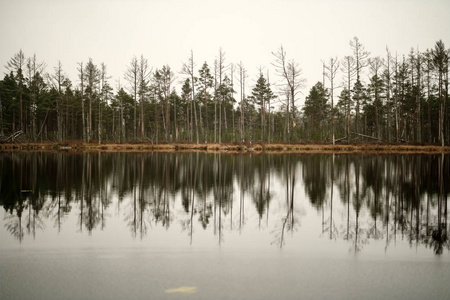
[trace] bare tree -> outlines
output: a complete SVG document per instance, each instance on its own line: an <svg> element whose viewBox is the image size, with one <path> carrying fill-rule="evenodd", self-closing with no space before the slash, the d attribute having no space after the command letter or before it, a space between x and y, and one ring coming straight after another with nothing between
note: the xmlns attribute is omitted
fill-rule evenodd
<svg viewBox="0 0 450 300"><path fill-rule="evenodd" d="M324 66L326 67L325 68L328 72L325 73L326 77L330 80L330 84L331 86L330 88L331 106L332 130L332 144L335 145L335 130L334 109L334 88L335 90L334 81L340 64L338 59L333 57L329 59L329 64Z"/></svg>
<svg viewBox="0 0 450 300"><path fill-rule="evenodd" d="M277 52L272 52L272 54L275 58L275 62L271 64L275 67L277 74L285 80L285 84L281 90L286 93L286 110L287 108L286 114L287 123L286 121L287 131L287 141L291 143L291 122L293 127L297 126L294 119L295 117L296 107L295 105L296 97L300 90L304 86L305 80L302 76L302 72L297 62L292 59L288 60L285 52L282 45L281 45Z"/></svg>
<svg viewBox="0 0 450 300"><path fill-rule="evenodd" d="M85 88L84 83L85 78L84 73L84 69L82 61L81 63L78 63L78 69L79 75L78 75L80 82L81 101L82 113L82 131L83 141L85 142L87 141L87 137L86 132L87 134L86 125L85 109L84 88Z"/></svg>
<svg viewBox="0 0 450 300"><path fill-rule="evenodd" d="M129 91L133 96L134 108L133 113L134 111L134 117L133 121L134 127L134 133L133 137L135 141L137 137L137 102L138 84L139 68L138 59L134 55L127 70L125 74L125 80L128 81L129 85Z"/></svg>
<svg viewBox="0 0 450 300"><path fill-rule="evenodd" d="M144 106L146 95L149 89L149 78L152 70L148 66L148 61L141 55L139 63L138 78L138 87L140 106L140 121L141 139L142 143L145 138L145 127L144 110Z"/></svg>
<svg viewBox="0 0 450 300"><path fill-rule="evenodd" d="M384 59L378 57L374 57L376 58L369 59L370 70L373 75L371 85L373 90L374 96L375 117L376 129L376 136L379 141L381 138L381 133L379 117L380 112L381 108L381 97L382 81L380 75L381 68L384 64Z"/></svg>
<svg viewBox="0 0 450 300"><path fill-rule="evenodd" d="M387 46L386 48L386 52L387 56L385 62L385 70L383 74L384 83L386 91L386 103L387 109L386 109L387 131L387 137L389 142L391 142L391 118L390 114L392 113L391 109L393 106L391 102L391 91L392 87L391 80L392 79L391 62L392 56Z"/></svg>
<svg viewBox="0 0 450 300"><path fill-rule="evenodd" d="M219 50L218 64L219 82L219 86L222 90L222 81L223 73L225 72L225 68L224 64L225 60L225 54L222 49L221 47ZM222 105L224 101L224 93L221 93L220 101L219 108L219 120L218 124L219 128L219 143L223 142L222 141Z"/></svg>
<svg viewBox="0 0 450 300"><path fill-rule="evenodd" d="M346 125L347 141L347 145L350 141L350 126L351 106L351 102L352 102L350 93L351 89L351 83L355 75L355 70L354 66L355 64L355 60L350 56L345 56L341 64L342 65L342 69L340 70L347 76L344 76L344 85L346 85L346 88L348 93L346 101Z"/></svg>
<svg viewBox="0 0 450 300"><path fill-rule="evenodd" d="M400 138L399 131L400 125L400 121L399 121L401 113L399 111L399 103L398 105L399 99L399 89L400 91L399 84L399 66L397 52L395 56L394 67L395 69L394 74L395 82L394 80L395 87L394 102L393 107L394 105L395 121L395 138L396 142L399 142Z"/></svg>
<svg viewBox="0 0 450 300"><path fill-rule="evenodd" d="M415 68L416 66L417 84L416 103L416 113L417 135L417 141L422 144L422 128L423 124L422 119L422 114L421 95L423 90L422 69L422 63L423 65L422 56L417 48L416 55L416 61Z"/></svg>
<svg viewBox="0 0 450 300"><path fill-rule="evenodd" d="M35 141L36 139L37 129L36 122L37 94L39 93L40 87L39 79L42 78L41 76L46 66L44 62L37 62L36 56L34 53L33 57L28 58L26 66L28 73L28 86L30 94L30 108L31 130L32 140Z"/></svg>
<svg viewBox="0 0 450 300"><path fill-rule="evenodd" d="M215 59L214 62L214 85L213 83L214 90L214 94L213 98L214 102L214 143L218 142L217 141L217 102L219 101L218 82L218 73L219 68L218 66L219 64L217 59Z"/></svg>
<svg viewBox="0 0 450 300"><path fill-rule="evenodd" d="M102 106L107 103L111 93L112 89L108 82L109 77L107 75L106 65L103 63L101 64L100 75L100 94L98 106L98 143L101 144L102 140Z"/></svg>
<svg viewBox="0 0 450 300"><path fill-rule="evenodd" d="M231 63L230 66L230 74L231 90L232 103L233 107L232 112L232 130L233 142L236 142L235 123L235 116L234 101L235 103L234 94L236 92L234 89L234 73L235 67L233 63ZM227 127L226 125L225 127Z"/></svg>
<svg viewBox="0 0 450 300"><path fill-rule="evenodd" d="M191 49L191 55L188 60L188 63L183 64L181 73L190 76L191 90L192 95L187 104L187 124L189 135L189 140L192 141L193 137L193 127L195 123L196 130L196 139L197 145L199 142L198 126L197 117L197 110L195 107L195 101L194 103L195 95L195 83L196 79L194 76L194 70L195 66L193 52Z"/></svg>
<svg viewBox="0 0 450 300"><path fill-rule="evenodd" d="M240 92L240 116L239 125L240 139L242 143L244 140L244 130L245 120L244 111L245 91L245 82L246 76L247 78L246 71L244 66L241 61L238 65L239 80Z"/></svg>

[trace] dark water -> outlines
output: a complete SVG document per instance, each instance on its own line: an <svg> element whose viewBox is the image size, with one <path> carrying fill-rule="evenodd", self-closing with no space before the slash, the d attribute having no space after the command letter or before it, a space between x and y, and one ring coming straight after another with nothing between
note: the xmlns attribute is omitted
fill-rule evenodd
<svg viewBox="0 0 450 300"><path fill-rule="evenodd" d="M0 299L353 299L447 299L450 294L450 244L448 240L448 197L450 193L450 155L236 155L193 153L104 153L78 154L56 153L1 153L0 158L0 280Z"/></svg>

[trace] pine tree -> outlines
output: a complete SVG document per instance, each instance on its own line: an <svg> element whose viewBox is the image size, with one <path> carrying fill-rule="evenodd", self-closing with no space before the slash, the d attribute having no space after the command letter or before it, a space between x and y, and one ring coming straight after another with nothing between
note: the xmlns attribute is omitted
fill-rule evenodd
<svg viewBox="0 0 450 300"><path fill-rule="evenodd" d="M89 141L94 138L93 134L93 122L92 117L93 113L92 108L93 102L97 99L98 95L98 91L100 79L100 72L96 65L93 62L91 57L86 65L84 73L87 86L86 87L86 91L88 99L88 103L87 128L87 140Z"/></svg>
<svg viewBox="0 0 450 300"><path fill-rule="evenodd" d="M208 123L208 101L210 98L209 89L213 87L213 77L210 72L210 70L207 63L205 61L202 67L199 71L199 79L198 81L200 93L204 103L204 113L203 120L204 124L203 128L204 138L205 144L208 140L208 132L209 128Z"/></svg>
<svg viewBox="0 0 450 300"><path fill-rule="evenodd" d="M256 105L259 106L260 110L261 142L265 142L266 128L266 107L270 100L274 98L274 95L271 89L269 84L264 77L262 73L260 73L260 76L257 81L255 86L252 91L252 95L251 98Z"/></svg>
<svg viewBox="0 0 450 300"><path fill-rule="evenodd" d="M25 62L25 56L22 50L17 53L7 62L6 69L14 73L15 79L17 83L17 95L19 102L19 113L18 111L19 118L18 123L19 121L19 128L23 133L26 127L24 123L24 116L23 99L25 84L24 86L25 79L23 74L24 70Z"/></svg>
<svg viewBox="0 0 450 300"><path fill-rule="evenodd" d="M355 128L356 133L360 133L360 103L362 95L362 89L363 85L362 81L361 76L362 69L368 65L368 60L369 52L365 50L365 47L360 43L358 38L354 37L349 43L352 49L354 57L355 64L356 80L355 85L353 89L354 93L354 99L356 103Z"/></svg>
<svg viewBox="0 0 450 300"><path fill-rule="evenodd" d="M190 106L192 91L190 80L189 76L184 82L184 83L181 89L181 98L183 102L183 104L185 108L185 130L187 133L187 139L188 141L192 141L192 135L191 128L190 123L191 125L190 118L190 112L191 114Z"/></svg>
<svg viewBox="0 0 450 300"><path fill-rule="evenodd" d="M311 89L308 96L306 97L304 106L303 107L303 112L307 130L310 139L317 141L322 141L326 134L325 130L329 127L325 125L328 119L330 114L330 107L328 103L328 93L321 82L317 82Z"/></svg>
<svg viewBox="0 0 450 300"><path fill-rule="evenodd" d="M448 77L448 66L449 56L444 44L441 39L439 40L432 51L432 57L433 65L437 73L438 81L438 87L439 109L439 139L443 147L445 143L444 132L444 118L445 108L444 85L444 80L446 73ZM448 81L445 85L448 86Z"/></svg>
<svg viewBox="0 0 450 300"><path fill-rule="evenodd" d="M384 90L382 79L380 75L382 65L384 64L384 60L378 57L373 58L369 60L371 71L373 75L371 78L368 88L369 93L371 97L371 101L375 111L375 135L378 141L382 140L381 139L381 130L380 117L382 106L383 88Z"/></svg>

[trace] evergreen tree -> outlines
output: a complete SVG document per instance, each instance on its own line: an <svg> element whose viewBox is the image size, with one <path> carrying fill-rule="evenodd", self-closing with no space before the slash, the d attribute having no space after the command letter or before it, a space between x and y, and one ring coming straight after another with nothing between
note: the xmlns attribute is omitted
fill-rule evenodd
<svg viewBox="0 0 450 300"><path fill-rule="evenodd" d="M203 125L204 141L207 142L208 140L208 132L209 128L208 115L209 110L208 108L208 104L212 96L209 93L209 89L213 87L213 77L211 73L207 63L205 61L201 68L199 71L198 88L200 97L203 101L204 112L203 119L204 124ZM200 118L202 118L200 112Z"/></svg>
<svg viewBox="0 0 450 300"><path fill-rule="evenodd" d="M14 75L12 71L8 74L5 74L4 79L0 83L0 93L2 110L1 121L1 136L9 135L14 133L16 129L19 112L18 106L17 95L17 83Z"/></svg>
<svg viewBox="0 0 450 300"><path fill-rule="evenodd" d="M326 126L330 115L330 106L328 103L328 92L323 86L322 82L317 82L311 89L308 96L306 97L304 106L303 107L303 114L305 122L306 131L308 132L308 136L310 140L318 141L322 141L327 136L327 132L328 126Z"/></svg>
<svg viewBox="0 0 450 300"><path fill-rule="evenodd" d="M96 65L93 62L90 58L86 65L84 73L85 77L86 84L86 91L88 102L87 128L87 140L90 141L94 138L93 133L94 135L93 128L93 118L92 120L93 112L93 103L98 100L98 91L100 79L100 72Z"/></svg>
<svg viewBox="0 0 450 300"><path fill-rule="evenodd" d="M184 120L185 126L184 130L187 134L187 140L192 141L191 122L190 114L191 112L191 108L190 110L191 104L192 89L191 85L190 78L186 78L183 85L181 89L181 96L182 104L185 109L185 113Z"/></svg>
<svg viewBox="0 0 450 300"><path fill-rule="evenodd" d="M449 96L444 94L444 87L448 95L448 82L449 54L445 47L444 43L440 40L439 40L432 51L432 57L433 65L437 73L438 81L438 87L439 109L439 129L438 133L440 142L443 147L445 143L444 132L444 125L445 103L445 98ZM445 77L446 79L447 82L445 82Z"/></svg>
<svg viewBox="0 0 450 300"><path fill-rule="evenodd" d="M344 87L341 92L339 96L339 100L337 105L340 118L338 122L344 130L347 143L350 143L350 132L351 120L353 108L353 102L351 99L351 94L350 90L345 87Z"/></svg>
<svg viewBox="0 0 450 300"><path fill-rule="evenodd" d="M16 96L18 101L18 130L24 131L26 127L24 123L24 114L23 99L25 84L25 79L23 74L24 70L25 62L25 56L22 50L20 48L19 52L14 55L7 63L6 67L10 72L14 74L15 81L17 82L16 92ZM12 130L16 130L15 125Z"/></svg>
<svg viewBox="0 0 450 300"><path fill-rule="evenodd" d="M259 107L260 118L261 122L260 124L261 128L260 127L261 133L261 142L265 142L266 128L266 106L271 102L269 101L275 97L271 89L269 84L261 73L257 81L255 86L252 91L252 95L251 98L255 104L255 105Z"/></svg>
<svg viewBox="0 0 450 300"><path fill-rule="evenodd" d="M230 120L228 120L227 116L231 116L232 114L234 100L233 96L234 90L230 79L226 74L222 81L217 90L217 94L221 101L219 117L220 116L219 120L223 120L223 127L221 122L219 122L219 144L222 140L223 131L228 129L228 124Z"/></svg>
<svg viewBox="0 0 450 300"><path fill-rule="evenodd" d="M353 98L356 103L355 128L356 133L360 133L360 102L362 99L361 97L363 96L362 89L363 85L362 81L361 76L362 69L368 65L368 60L369 52L364 49L366 48L362 45L357 37L354 37L349 43L351 48L353 52L355 65L356 81L353 90L354 94Z"/></svg>

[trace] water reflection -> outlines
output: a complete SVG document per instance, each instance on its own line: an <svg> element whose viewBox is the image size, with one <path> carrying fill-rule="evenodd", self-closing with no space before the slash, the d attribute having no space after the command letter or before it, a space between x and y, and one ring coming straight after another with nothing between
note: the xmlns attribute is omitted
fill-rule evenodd
<svg viewBox="0 0 450 300"><path fill-rule="evenodd" d="M294 236L302 224L302 219L315 211L322 227L311 229L324 238L347 241L352 252L363 251L365 246L372 241L384 241L386 251L398 238L407 239L411 246L425 245L438 254L450 248L448 238L448 196L450 192L450 157L446 155L302 155L294 154L272 155L236 155L193 153L87 153L82 154L60 153L11 153L0 155L0 201L5 211L3 223L6 230L21 243L27 237L37 238L38 232L52 226L60 232L65 223L74 224L78 232L90 234L108 227L113 222L126 227L133 238L144 239L153 228L181 228L182 233L188 235L190 244L195 243L195 234L200 230L211 232L219 245L225 242L227 232L242 233L248 223L256 222L257 229L270 235L272 244L282 248L286 244L286 235Z"/></svg>

